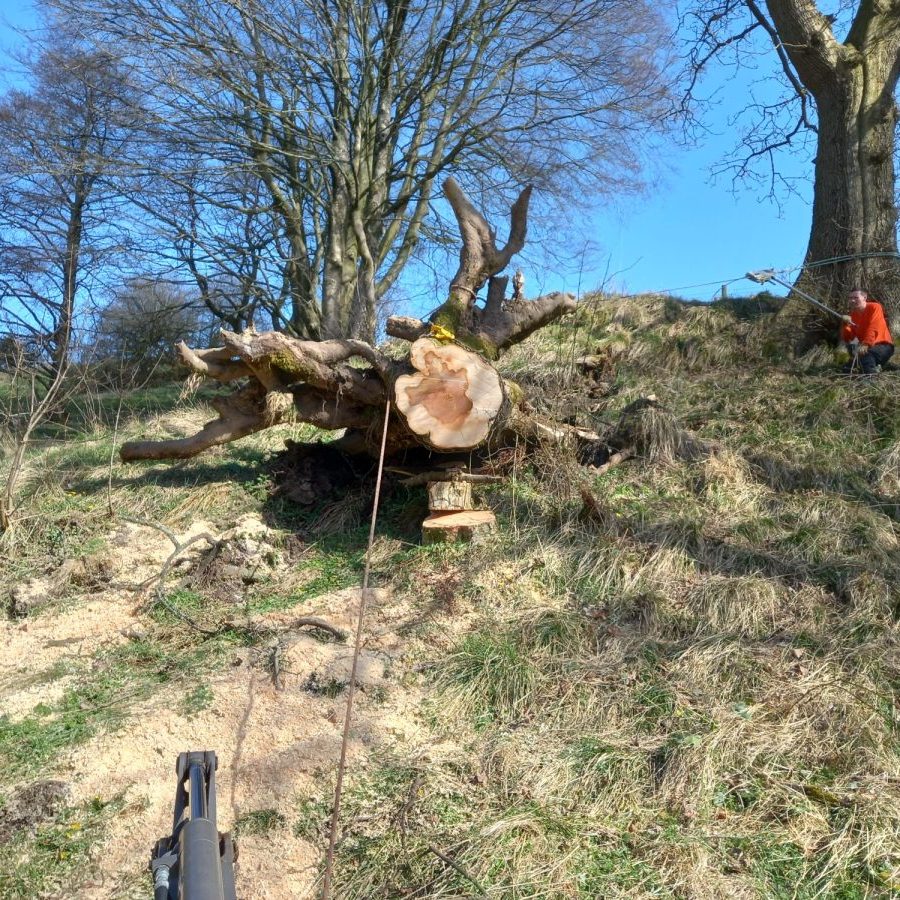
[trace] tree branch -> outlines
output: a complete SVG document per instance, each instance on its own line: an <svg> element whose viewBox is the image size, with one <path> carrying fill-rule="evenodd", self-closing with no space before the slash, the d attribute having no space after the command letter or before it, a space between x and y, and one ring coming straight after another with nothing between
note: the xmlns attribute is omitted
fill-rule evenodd
<svg viewBox="0 0 900 900"><path fill-rule="evenodd" d="M449 177L444 184L444 193L454 212L459 226L463 244L460 255L460 266L451 283L451 293L456 289L461 289L469 295L469 305L490 276L497 274L505 268L514 254L520 251L524 245L526 236L528 207L532 189L528 185L511 208L511 225L509 238L502 250L496 247L494 233L487 221L472 205L465 196L455 179Z"/></svg>

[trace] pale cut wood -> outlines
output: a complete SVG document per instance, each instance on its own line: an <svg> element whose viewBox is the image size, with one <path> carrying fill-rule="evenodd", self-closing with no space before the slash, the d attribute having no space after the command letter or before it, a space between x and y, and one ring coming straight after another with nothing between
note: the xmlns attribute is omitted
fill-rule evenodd
<svg viewBox="0 0 900 900"><path fill-rule="evenodd" d="M235 392L212 402L219 416L193 436L168 440L127 442L119 451L123 461L185 458L287 421L305 422L328 431L350 429L340 441L345 452L378 453L377 438L387 400L391 401L386 450L389 461L402 451L420 445L438 453L509 447L511 441L599 442L595 433L540 418L533 413L521 388L512 381L505 381L492 365L510 345L575 308L575 297L556 293L527 302L523 295L522 278L517 276L515 297L506 299L507 277L499 274L525 242L530 187L524 190L510 212L509 240L498 248L494 231L451 178L444 191L457 219L463 244L459 265L447 298L427 321L392 317L386 330L412 342L407 360L394 358L361 341L348 339L303 340L275 331L221 332L221 346L198 350L181 343L177 349L181 361L194 375L237 386ZM459 479L449 473L414 475L408 483ZM485 306L477 306L474 299L488 282ZM488 475L467 476L474 481L488 479ZM453 343L440 343L431 336L445 337Z"/></svg>
<svg viewBox="0 0 900 900"><path fill-rule="evenodd" d="M428 517L423 523L423 545L429 545L440 543L478 541L496 530L496 518L491 510L469 510L471 511L438 513Z"/></svg>
<svg viewBox="0 0 900 900"><path fill-rule="evenodd" d="M428 483L429 509L433 511L461 511L473 509L472 487L470 482L464 481L436 481Z"/></svg>
<svg viewBox="0 0 900 900"><path fill-rule="evenodd" d="M410 430L434 449L445 451L473 449L486 440L505 402L505 391L502 379L494 367L479 354L452 343L443 344L431 338L421 338L410 347L410 362L416 372L398 377L395 384L395 404Z"/></svg>

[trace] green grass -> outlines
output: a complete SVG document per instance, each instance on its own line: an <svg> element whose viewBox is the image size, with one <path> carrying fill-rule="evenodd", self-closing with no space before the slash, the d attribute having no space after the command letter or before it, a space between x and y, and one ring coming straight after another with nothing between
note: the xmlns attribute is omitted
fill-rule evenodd
<svg viewBox="0 0 900 900"><path fill-rule="evenodd" d="M446 782L430 782L417 767L388 762L377 767L355 782L344 798L345 820L352 823L356 820L366 821L365 827L352 829L341 846L336 889L340 896L377 896L384 884L384 877L397 886L430 885L458 891L464 896L471 896L472 883L427 848L434 847L455 855L454 845L447 846L448 837L470 822L464 788L450 772ZM304 808L300 827L303 834L310 834L312 826L319 821L324 809L319 805ZM432 896L447 896L436 892Z"/></svg>
<svg viewBox="0 0 900 900"><path fill-rule="evenodd" d="M280 593L269 594L264 591L250 601L249 608L254 614L260 614L290 608L308 599L327 593L359 585L361 580L365 545L359 545L353 536L342 541L335 541L336 546L323 543L310 547L300 566L303 573L302 586L286 594Z"/></svg>
<svg viewBox="0 0 900 900"><path fill-rule="evenodd" d="M177 626L185 621L184 616L195 617L206 610L210 605L206 597L198 591L187 588L178 588L165 595L165 605L156 602L149 611L153 620L161 624L171 626Z"/></svg>
<svg viewBox="0 0 900 900"><path fill-rule="evenodd" d="M96 799L85 805L63 810L50 822L39 825L32 829L18 829L6 843L0 843L0 895L6 900L33 900L38 897L61 896L76 896L81 883L90 880L95 861L96 847L114 826L114 818L122 803L117 800L106 802Z"/></svg>
<svg viewBox="0 0 900 900"><path fill-rule="evenodd" d="M628 463L594 479L558 460L556 473L537 461L488 493L508 532L497 549L469 554L462 588L472 624L434 668L433 727L468 743L468 754L490 771L482 804L456 838L461 842L490 821L489 809L520 810L523 800L562 805L574 833L602 832L552 872L559 896L691 896L694 887L729 895L736 886L764 897L883 897L900 870L891 850L898 832L897 799L857 792L897 768L897 669L880 648L898 635L900 549L889 500L872 479L877 457L893 446L900 409L892 381L850 383L827 372L773 367L767 347L753 348L756 316L736 316L746 339L737 353L727 324L717 326L724 348L709 349L688 336L672 343L666 329L691 327L704 310L644 312L633 306L608 406L583 424L602 429L614 425L620 408L635 395L655 392L684 427L726 446L724 455L670 464ZM511 839L504 862L494 861L495 845L466 851L469 870L511 896L527 896L527 872L546 872L548 834L538 829ZM577 478L584 477L615 516L612 529L583 522ZM833 771L829 803L812 800L816 772ZM629 303L625 301L597 314L596 340ZM609 835L619 816L633 824L633 830ZM512 364L525 379L532 370L527 359ZM510 559L531 561L510 577Z"/></svg>
<svg viewBox="0 0 900 900"><path fill-rule="evenodd" d="M622 835L611 841L595 839L588 842L579 859L576 868L578 872L576 879L579 897L589 898L619 896L627 896L629 892L640 892L640 896L673 897L678 896L661 883L659 876L651 864L635 855L634 842L628 835Z"/></svg>
<svg viewBox="0 0 900 900"><path fill-rule="evenodd" d="M507 721L515 719L527 711L537 688L540 674L521 646L513 637L478 631L464 639L455 653L447 659L441 682L449 694L456 697L482 721L490 720Z"/></svg>
<svg viewBox="0 0 900 900"><path fill-rule="evenodd" d="M189 719L194 717L212 708L215 696L212 690L206 685L201 684L193 687L184 694L178 706L178 711L184 716Z"/></svg>
<svg viewBox="0 0 900 900"><path fill-rule="evenodd" d="M292 829L294 834L312 843L317 843L324 839L331 821L331 808L329 800L324 797L316 797L314 798L302 798L297 805L297 816Z"/></svg>
<svg viewBox="0 0 900 900"><path fill-rule="evenodd" d="M0 778L6 781L36 776L52 764L64 749L84 743L100 731L113 731L122 725L132 713L134 707L164 685L182 682L185 686L185 704L191 697L190 712L199 712L205 703L212 702L208 687L190 683L220 663L236 639L227 633L215 639L178 646L159 638L131 641L99 654L91 667L77 674L73 685L54 704L40 704L30 715L17 719L0 716Z"/></svg>
<svg viewBox="0 0 900 900"><path fill-rule="evenodd" d="M266 808L251 811L243 814L237 818L234 824L234 834L237 839L244 835L250 835L263 836L285 827L287 823L286 817L276 809Z"/></svg>
<svg viewBox="0 0 900 900"><path fill-rule="evenodd" d="M788 841L775 841L762 836L729 838L721 848L737 867L745 866L762 895L773 900L812 900L823 897L829 900L861 900L872 895L878 884L859 863L850 866L849 871L834 875L823 870L821 855L804 852L798 844Z"/></svg>

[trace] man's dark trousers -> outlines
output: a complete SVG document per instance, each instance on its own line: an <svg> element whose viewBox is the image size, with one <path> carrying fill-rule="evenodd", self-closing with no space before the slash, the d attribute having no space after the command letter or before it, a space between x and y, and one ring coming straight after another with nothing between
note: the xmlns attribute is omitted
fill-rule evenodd
<svg viewBox="0 0 900 900"><path fill-rule="evenodd" d="M879 365L883 367L894 353L894 345L887 343L880 343L871 346L866 354L857 356L859 370L864 374L875 374Z"/></svg>

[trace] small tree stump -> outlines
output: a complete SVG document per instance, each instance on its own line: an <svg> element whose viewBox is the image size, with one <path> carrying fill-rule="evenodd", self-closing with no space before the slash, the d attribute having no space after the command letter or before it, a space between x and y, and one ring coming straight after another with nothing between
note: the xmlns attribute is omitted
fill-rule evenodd
<svg viewBox="0 0 900 900"><path fill-rule="evenodd" d="M437 513L428 517L423 523L423 544L427 546L439 543L478 541L496 530L496 518L491 510L469 510L465 511Z"/></svg>
<svg viewBox="0 0 900 900"><path fill-rule="evenodd" d="M470 482L460 481L437 481L428 483L429 509L434 512L461 511L473 509L472 487Z"/></svg>

